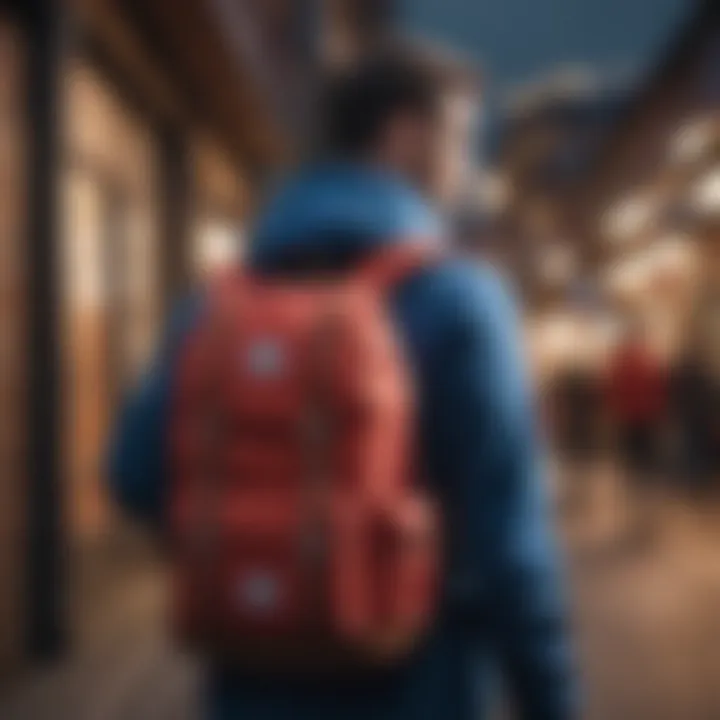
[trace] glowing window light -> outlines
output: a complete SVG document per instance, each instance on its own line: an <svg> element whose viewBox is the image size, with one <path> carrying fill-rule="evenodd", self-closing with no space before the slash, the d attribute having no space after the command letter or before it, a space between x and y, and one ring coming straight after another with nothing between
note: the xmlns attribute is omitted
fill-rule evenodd
<svg viewBox="0 0 720 720"><path fill-rule="evenodd" d="M659 238L647 248L624 259L607 270L605 274L605 285L612 292L625 295L643 292L659 275L670 271L678 277L691 277L697 262L697 247L686 234L669 234Z"/></svg>
<svg viewBox="0 0 720 720"><path fill-rule="evenodd" d="M577 348L579 340L578 323L570 313L558 313L538 321L534 329L534 339L537 351L546 356L556 357L571 354Z"/></svg>
<svg viewBox="0 0 720 720"><path fill-rule="evenodd" d="M677 162L689 162L701 156L710 146L715 138L720 137L720 128L714 123L712 119L703 117L684 124L675 132L670 143L670 159Z"/></svg>
<svg viewBox="0 0 720 720"><path fill-rule="evenodd" d="M709 214L718 214L720 211L720 166L712 169L697 181L691 190L691 202L694 208L702 213Z"/></svg>
<svg viewBox="0 0 720 720"><path fill-rule="evenodd" d="M624 199L610 207L603 217L603 231L614 241L624 241L638 234L647 227L655 212L655 203L650 197L643 195Z"/></svg>
<svg viewBox="0 0 720 720"><path fill-rule="evenodd" d="M691 268L697 258L697 247L693 242L690 236L682 233L672 233L661 238L652 246L656 264L660 267L684 270Z"/></svg>
<svg viewBox="0 0 720 720"><path fill-rule="evenodd" d="M508 204L511 198L511 189L507 179L498 172L490 171L485 171L477 174L474 179L474 198L482 207L491 212L495 212L503 210Z"/></svg>
<svg viewBox="0 0 720 720"><path fill-rule="evenodd" d="M611 292L623 295L641 292L650 280L654 262L652 256L647 252L643 252L626 259L609 269L605 276L605 284Z"/></svg>
<svg viewBox="0 0 720 720"><path fill-rule="evenodd" d="M193 249L193 263L198 274L202 276L212 273L230 265L240 257L242 249L242 233L233 223L223 220L209 219L201 223L198 229Z"/></svg>
<svg viewBox="0 0 720 720"><path fill-rule="evenodd" d="M547 248L541 256L539 260L539 271L540 275L545 282L552 284L560 284L570 280L576 269L576 259L572 250L563 244L555 244Z"/></svg>

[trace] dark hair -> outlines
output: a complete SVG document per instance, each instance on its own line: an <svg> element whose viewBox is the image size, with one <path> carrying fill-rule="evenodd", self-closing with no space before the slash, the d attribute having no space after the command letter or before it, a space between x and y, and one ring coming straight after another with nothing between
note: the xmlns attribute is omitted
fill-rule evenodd
<svg viewBox="0 0 720 720"><path fill-rule="evenodd" d="M321 123L322 133L322 145L331 153L354 156L368 151L378 139L389 119L399 112L412 112L432 118L439 110L441 101L448 92L466 92L470 95L477 92L477 78L469 66L436 50L405 43L395 43L348 68L329 80L324 93Z"/></svg>

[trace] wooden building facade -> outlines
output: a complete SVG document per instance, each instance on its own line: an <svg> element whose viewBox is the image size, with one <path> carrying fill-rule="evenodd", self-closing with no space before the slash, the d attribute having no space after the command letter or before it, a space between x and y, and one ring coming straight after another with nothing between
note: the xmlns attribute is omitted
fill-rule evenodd
<svg viewBox="0 0 720 720"><path fill-rule="evenodd" d="M218 0L3 0L0 8L0 496L0 677L34 658L53 658L68 646L68 561L74 549L102 541L118 523L103 489L102 466L108 426L122 394L150 354L169 304L190 284L237 253L245 220L264 181L291 159L302 103L300 90L312 75L317 28L280 21L302 3L230 3ZM293 87L297 100L288 103L287 87ZM292 78L282 67L294 67Z"/></svg>

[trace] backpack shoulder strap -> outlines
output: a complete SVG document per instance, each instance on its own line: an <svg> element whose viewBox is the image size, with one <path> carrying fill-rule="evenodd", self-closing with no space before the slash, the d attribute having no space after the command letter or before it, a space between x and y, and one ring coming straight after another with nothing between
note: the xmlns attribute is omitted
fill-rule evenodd
<svg viewBox="0 0 720 720"><path fill-rule="evenodd" d="M426 243L408 243L394 244L373 253L369 259L362 264L355 274L355 279L365 285L371 286L378 292L383 294L388 292L415 273L438 262L442 255L441 249Z"/></svg>
<svg viewBox="0 0 720 720"><path fill-rule="evenodd" d="M248 284L248 278L245 269L239 265L235 265L230 268L224 268L213 273L206 283L206 288L209 310L214 313L225 310L238 299L239 294Z"/></svg>

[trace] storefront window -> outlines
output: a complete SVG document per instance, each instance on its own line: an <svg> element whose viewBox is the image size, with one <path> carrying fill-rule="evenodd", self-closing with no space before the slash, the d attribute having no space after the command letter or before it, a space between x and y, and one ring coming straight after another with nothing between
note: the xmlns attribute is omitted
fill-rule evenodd
<svg viewBox="0 0 720 720"><path fill-rule="evenodd" d="M64 403L67 462L70 491L70 526L74 537L82 541L99 537L109 529L110 510L105 497L102 470L109 425L122 396L146 362L156 339L160 287L156 217L158 213L155 149L151 132L98 73L81 62L70 62L67 70L65 89L65 163L61 185L63 201L63 293L65 389Z"/></svg>

